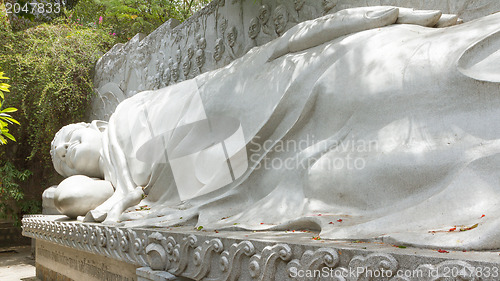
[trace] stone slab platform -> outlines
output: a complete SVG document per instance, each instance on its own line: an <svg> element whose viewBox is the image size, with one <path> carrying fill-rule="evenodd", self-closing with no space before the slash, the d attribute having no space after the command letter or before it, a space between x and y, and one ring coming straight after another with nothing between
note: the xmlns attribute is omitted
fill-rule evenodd
<svg viewBox="0 0 500 281"><path fill-rule="evenodd" d="M63 216L32 215L23 217L23 235L37 239L37 264L47 268L55 261L46 260L48 251L56 251L60 255L71 257L84 257L74 263L80 264L83 269L91 265L97 268L105 268L110 275L117 274L112 268L120 263L118 272L124 276L125 280L187 280L191 279L198 280L500 280L500 252L477 252L445 251L438 249L429 249L407 248L375 242L317 240L317 233L309 231L257 232L233 231L222 231L218 232L198 230L190 227L154 228L127 228L104 226L100 224L84 223L68 220ZM50 268L54 271L62 270L58 268Z"/></svg>

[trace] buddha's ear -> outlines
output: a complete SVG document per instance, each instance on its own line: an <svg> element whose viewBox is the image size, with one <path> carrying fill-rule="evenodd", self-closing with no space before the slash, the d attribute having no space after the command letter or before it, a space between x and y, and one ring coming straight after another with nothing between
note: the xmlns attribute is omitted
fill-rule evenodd
<svg viewBox="0 0 500 281"><path fill-rule="evenodd" d="M481 81L493 82L500 83L500 31L497 31L474 43L466 49L466 50L460 57L457 64L458 70L463 74L471 78Z"/></svg>
<svg viewBox="0 0 500 281"><path fill-rule="evenodd" d="M108 122L100 120L94 120L93 122L92 120L90 127L96 130L97 130L102 133L107 127L108 126Z"/></svg>

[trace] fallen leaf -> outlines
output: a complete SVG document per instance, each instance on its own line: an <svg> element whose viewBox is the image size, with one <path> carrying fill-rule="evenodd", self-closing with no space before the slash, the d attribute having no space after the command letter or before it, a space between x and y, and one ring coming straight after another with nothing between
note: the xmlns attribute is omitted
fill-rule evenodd
<svg viewBox="0 0 500 281"><path fill-rule="evenodd" d="M436 250L440 253L449 253L449 251L444 250L440 249Z"/></svg>
<svg viewBox="0 0 500 281"><path fill-rule="evenodd" d="M476 224L470 227L460 228L460 231L468 231L473 229L479 226L478 225L476 222Z"/></svg>

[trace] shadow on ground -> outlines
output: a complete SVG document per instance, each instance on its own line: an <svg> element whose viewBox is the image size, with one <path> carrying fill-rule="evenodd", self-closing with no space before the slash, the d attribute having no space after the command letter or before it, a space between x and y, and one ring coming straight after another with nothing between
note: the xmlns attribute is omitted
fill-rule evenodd
<svg viewBox="0 0 500 281"><path fill-rule="evenodd" d="M37 281L40 280L36 278L35 261L31 254L31 246L19 246L17 247L10 247L0 248L0 280L5 281Z"/></svg>

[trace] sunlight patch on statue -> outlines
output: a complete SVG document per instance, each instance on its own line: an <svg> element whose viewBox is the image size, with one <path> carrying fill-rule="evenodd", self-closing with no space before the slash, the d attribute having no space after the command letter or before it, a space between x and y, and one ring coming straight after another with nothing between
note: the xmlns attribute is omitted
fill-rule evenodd
<svg viewBox="0 0 500 281"><path fill-rule="evenodd" d="M171 108L157 107L158 103L142 101L139 105L140 117L129 121L129 129L131 134L139 128L149 128L143 134L131 139L137 160L149 164L169 162L181 200L185 200L211 192L231 183L244 174L248 167L246 145L241 125L238 119L222 116L207 116L196 83L192 81L185 81L183 85L183 91L173 91L166 89L161 95L175 102L169 103L177 106ZM162 128L162 130L156 130L152 128ZM163 125L154 124L159 122Z"/></svg>

